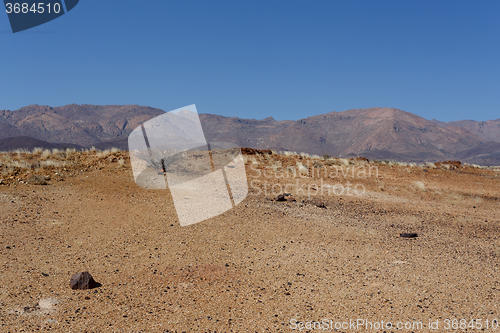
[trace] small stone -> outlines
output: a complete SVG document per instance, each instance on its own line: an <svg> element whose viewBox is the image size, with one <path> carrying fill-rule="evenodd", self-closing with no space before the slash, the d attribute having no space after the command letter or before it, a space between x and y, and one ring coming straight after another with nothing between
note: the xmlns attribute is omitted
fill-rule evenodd
<svg viewBox="0 0 500 333"><path fill-rule="evenodd" d="M281 194L277 196L275 200L278 201L286 201L286 199L284 195L282 194Z"/></svg>
<svg viewBox="0 0 500 333"><path fill-rule="evenodd" d="M291 196L289 196L289 198L288 196L286 200L290 202L294 202L297 200Z"/></svg>
<svg viewBox="0 0 500 333"><path fill-rule="evenodd" d="M99 285L93 278L89 272L85 271L85 272L76 273L71 277L70 281L70 285L71 289L75 290L77 289L82 290L86 290L94 288L99 286Z"/></svg>
<svg viewBox="0 0 500 333"><path fill-rule="evenodd" d="M402 233L401 232L400 237L405 238L414 238L418 237L418 234L416 233Z"/></svg>
<svg viewBox="0 0 500 333"><path fill-rule="evenodd" d="M317 200L313 202L313 204L320 208L326 208L326 206L324 202Z"/></svg>

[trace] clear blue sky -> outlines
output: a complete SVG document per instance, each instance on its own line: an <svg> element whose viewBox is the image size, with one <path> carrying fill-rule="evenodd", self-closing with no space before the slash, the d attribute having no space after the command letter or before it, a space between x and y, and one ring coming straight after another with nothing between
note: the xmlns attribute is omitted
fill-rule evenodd
<svg viewBox="0 0 500 333"><path fill-rule="evenodd" d="M13 110L32 104L59 106L67 104L136 104L157 107L167 111L195 103L199 112L260 119L271 115L276 119L298 119L317 114L356 108L377 107L394 107L431 119L446 121L465 119L485 120L500 118L500 1L305 1L245 0L231 1L101 0L82 0L72 11L55 20L24 32L12 34L6 13L0 12L0 108Z"/></svg>

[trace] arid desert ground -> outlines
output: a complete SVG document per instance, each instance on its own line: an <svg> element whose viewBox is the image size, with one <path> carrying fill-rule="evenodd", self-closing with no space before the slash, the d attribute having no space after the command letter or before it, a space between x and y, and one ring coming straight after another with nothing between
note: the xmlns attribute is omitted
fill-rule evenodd
<svg viewBox="0 0 500 333"><path fill-rule="evenodd" d="M59 152L13 153L0 155L0 332L290 332L294 331L381 332L417 332L478 331L494 331L500 316L500 169L485 169L451 163L419 165L274 154L246 150L245 158L249 188L248 197L235 208L208 220L186 227L180 227L169 191L142 189L135 185L127 152L68 151ZM72 290L68 283L73 273L88 271L101 286L90 290ZM417 238L402 238L400 233L418 233ZM284 192L290 193L283 202L274 200ZM428 321L440 325L432 331ZM352 321L362 324L353 329Z"/></svg>

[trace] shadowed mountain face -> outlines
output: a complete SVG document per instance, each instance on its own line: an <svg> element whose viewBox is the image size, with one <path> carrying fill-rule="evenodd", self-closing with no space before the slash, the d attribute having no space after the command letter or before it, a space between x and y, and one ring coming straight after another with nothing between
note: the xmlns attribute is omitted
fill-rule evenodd
<svg viewBox="0 0 500 333"><path fill-rule="evenodd" d="M101 142L115 139L129 134L132 130L143 122L162 114L162 110L134 105L118 106L113 105L103 106L73 104L60 107L54 107L33 105L22 108L16 111L0 111L0 138L20 136L29 136L41 140L56 143L71 143L83 146L90 146Z"/></svg>
<svg viewBox="0 0 500 333"><path fill-rule="evenodd" d="M70 148L81 149L82 147L74 144L62 143L61 144L48 142L39 140L29 137L23 136L18 137L13 137L4 139L0 139L0 151L10 151L18 149L27 150L31 151L35 148L52 149L56 148L61 149Z"/></svg>
<svg viewBox="0 0 500 333"><path fill-rule="evenodd" d="M296 121L277 121L270 117L262 120L245 119L207 114L200 114L201 123L208 142L232 142L240 146L265 149L287 150L317 154L328 154L334 156L351 156L362 155L374 159L392 159L412 161L441 160L462 156L474 163L475 152L481 152L481 161L489 161L488 164L500 164L500 159L497 155L496 146L480 150L489 141L500 141L500 120L485 122L464 121L448 123L427 120L411 113L391 108L370 108L334 112L310 117ZM14 111L0 111L0 139L12 137L26 136L53 143L75 144L86 147L94 146L105 148L116 146L126 149L126 140L131 131L142 123L164 113L164 110L134 105L111 105L103 106L74 104L61 107L53 107L33 105ZM487 156L490 149L493 156Z"/></svg>

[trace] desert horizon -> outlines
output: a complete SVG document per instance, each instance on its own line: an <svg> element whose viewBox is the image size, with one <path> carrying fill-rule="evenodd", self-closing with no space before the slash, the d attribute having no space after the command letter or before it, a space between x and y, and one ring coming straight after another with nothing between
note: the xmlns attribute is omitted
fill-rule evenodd
<svg viewBox="0 0 500 333"><path fill-rule="evenodd" d="M208 142L230 142L241 147L307 153L317 155L327 155L351 158L361 156L373 160L388 160L419 163L458 160L464 163L492 166L500 165L500 120L480 121L455 121L446 123L422 118L412 113L392 108L369 108L365 109L355 109L312 116L294 121L288 120L276 121L271 116L261 120L247 119L200 113L199 118ZM14 111L0 111L0 126L3 130L0 134L0 150L33 149L37 147L52 149L72 148L83 149L94 147L104 150L114 147L128 151L128 136L138 125L166 113L162 110L139 105L80 105L72 104L61 107L54 107L33 105Z"/></svg>

